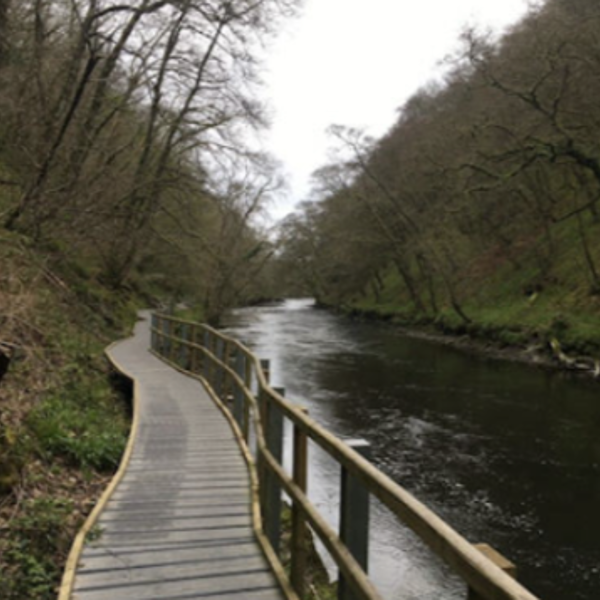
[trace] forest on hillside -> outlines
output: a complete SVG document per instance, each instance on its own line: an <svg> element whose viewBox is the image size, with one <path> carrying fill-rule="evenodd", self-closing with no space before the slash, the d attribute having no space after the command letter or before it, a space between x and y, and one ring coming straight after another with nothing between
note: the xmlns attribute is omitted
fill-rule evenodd
<svg viewBox="0 0 600 600"><path fill-rule="evenodd" d="M283 223L281 231L281 262L295 268L292 285L329 305L394 317L407 322L435 322L444 328L462 332L478 329L489 336L497 329L510 329L504 339L518 343L535 333L588 353L600 349L599 319L600 294L600 5L593 0L551 0L533 5L527 16L498 39L472 28L464 30L457 51L447 58L445 76L418 91L399 111L397 121L382 139L373 140L360 131L337 125L329 129L338 158L313 173L313 194Z"/></svg>

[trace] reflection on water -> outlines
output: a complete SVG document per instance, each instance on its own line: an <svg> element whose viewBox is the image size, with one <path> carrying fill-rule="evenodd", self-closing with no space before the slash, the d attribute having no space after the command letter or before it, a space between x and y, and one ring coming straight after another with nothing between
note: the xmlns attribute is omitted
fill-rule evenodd
<svg viewBox="0 0 600 600"><path fill-rule="evenodd" d="M309 300L293 300L274 306L234 310L227 324L230 333L246 342L260 357L271 358L272 383L286 388L288 397L307 406L313 418L340 436L363 437L372 444L373 462L435 511L470 541L489 543L517 564L521 581L544 600L595 600L600 599L600 387L592 382L573 381L562 375L543 372L529 367L476 358L434 343L407 338L388 325L355 322L313 308ZM412 534L375 503L371 545L371 573L385 597L406 599L465 598L464 587L446 572ZM311 452L310 496L334 523L336 519L338 469L315 448Z"/></svg>

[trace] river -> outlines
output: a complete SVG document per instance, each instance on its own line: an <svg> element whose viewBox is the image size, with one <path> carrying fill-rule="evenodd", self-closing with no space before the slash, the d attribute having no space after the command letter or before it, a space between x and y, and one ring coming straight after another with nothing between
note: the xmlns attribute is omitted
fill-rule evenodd
<svg viewBox="0 0 600 600"><path fill-rule="evenodd" d="M481 358L429 341L406 337L388 324L354 321L313 307L311 300L289 300L279 305L233 310L226 320L227 332L248 344L259 357L271 359L272 385L285 387L287 397L306 406L314 419L341 437L364 438L372 445L372 462L432 509L471 542L487 542L518 565L519 581L544 600L600 600L600 384L522 365ZM369 561L371 575L385 598L408 600L466 599L464 586L404 527L374 501ZM339 469L318 448L310 447L309 495L333 524L337 518Z"/></svg>

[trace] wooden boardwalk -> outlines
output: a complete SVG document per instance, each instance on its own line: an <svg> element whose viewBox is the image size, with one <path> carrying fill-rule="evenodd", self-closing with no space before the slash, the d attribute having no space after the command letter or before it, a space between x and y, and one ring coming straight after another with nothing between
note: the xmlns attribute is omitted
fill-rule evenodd
<svg viewBox="0 0 600 600"><path fill-rule="evenodd" d="M193 599L278 600L284 597L255 539L252 521L248 470L230 426L198 381L179 373L149 353L149 323L147 319L137 324L134 337L111 348L110 357L125 374L136 380L139 417L138 431L126 472L104 509L98 522L101 532L99 539L86 544L76 569L72 598L78 600L176 600Z"/></svg>

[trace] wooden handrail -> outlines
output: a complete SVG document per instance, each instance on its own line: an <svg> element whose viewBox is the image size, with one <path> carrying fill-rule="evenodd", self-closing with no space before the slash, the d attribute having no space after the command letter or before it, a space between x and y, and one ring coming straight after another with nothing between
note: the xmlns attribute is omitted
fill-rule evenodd
<svg viewBox="0 0 600 600"><path fill-rule="evenodd" d="M487 600L538 600L535 596L512 578L422 503L327 430L271 388L262 370L259 358L240 342L206 325L161 314L155 314L152 330L153 347L158 345L159 340L168 341L172 346L168 357L173 363L174 343L199 353L210 362L211 370L217 370L242 392L245 406L251 415L257 444L257 451L263 462L275 476L291 498L295 509L301 511L332 556L357 598L375 600L381 597L364 572L333 530L323 519L302 490L270 453L265 442L265 427L258 402L250 387L250 373L257 379L257 396L266 398L299 430L316 443L354 476L396 516L411 529L481 597ZM199 329L209 334L209 346L215 347L218 339L228 351L224 355L225 360L220 360L212 350L203 345L164 331L164 322L193 328L194 333ZM247 373L242 379L227 362L232 348L246 356ZM249 423L246 416L242 425L247 443ZM209 383L214 384L218 377L214 377ZM195 333L190 338L198 338Z"/></svg>

